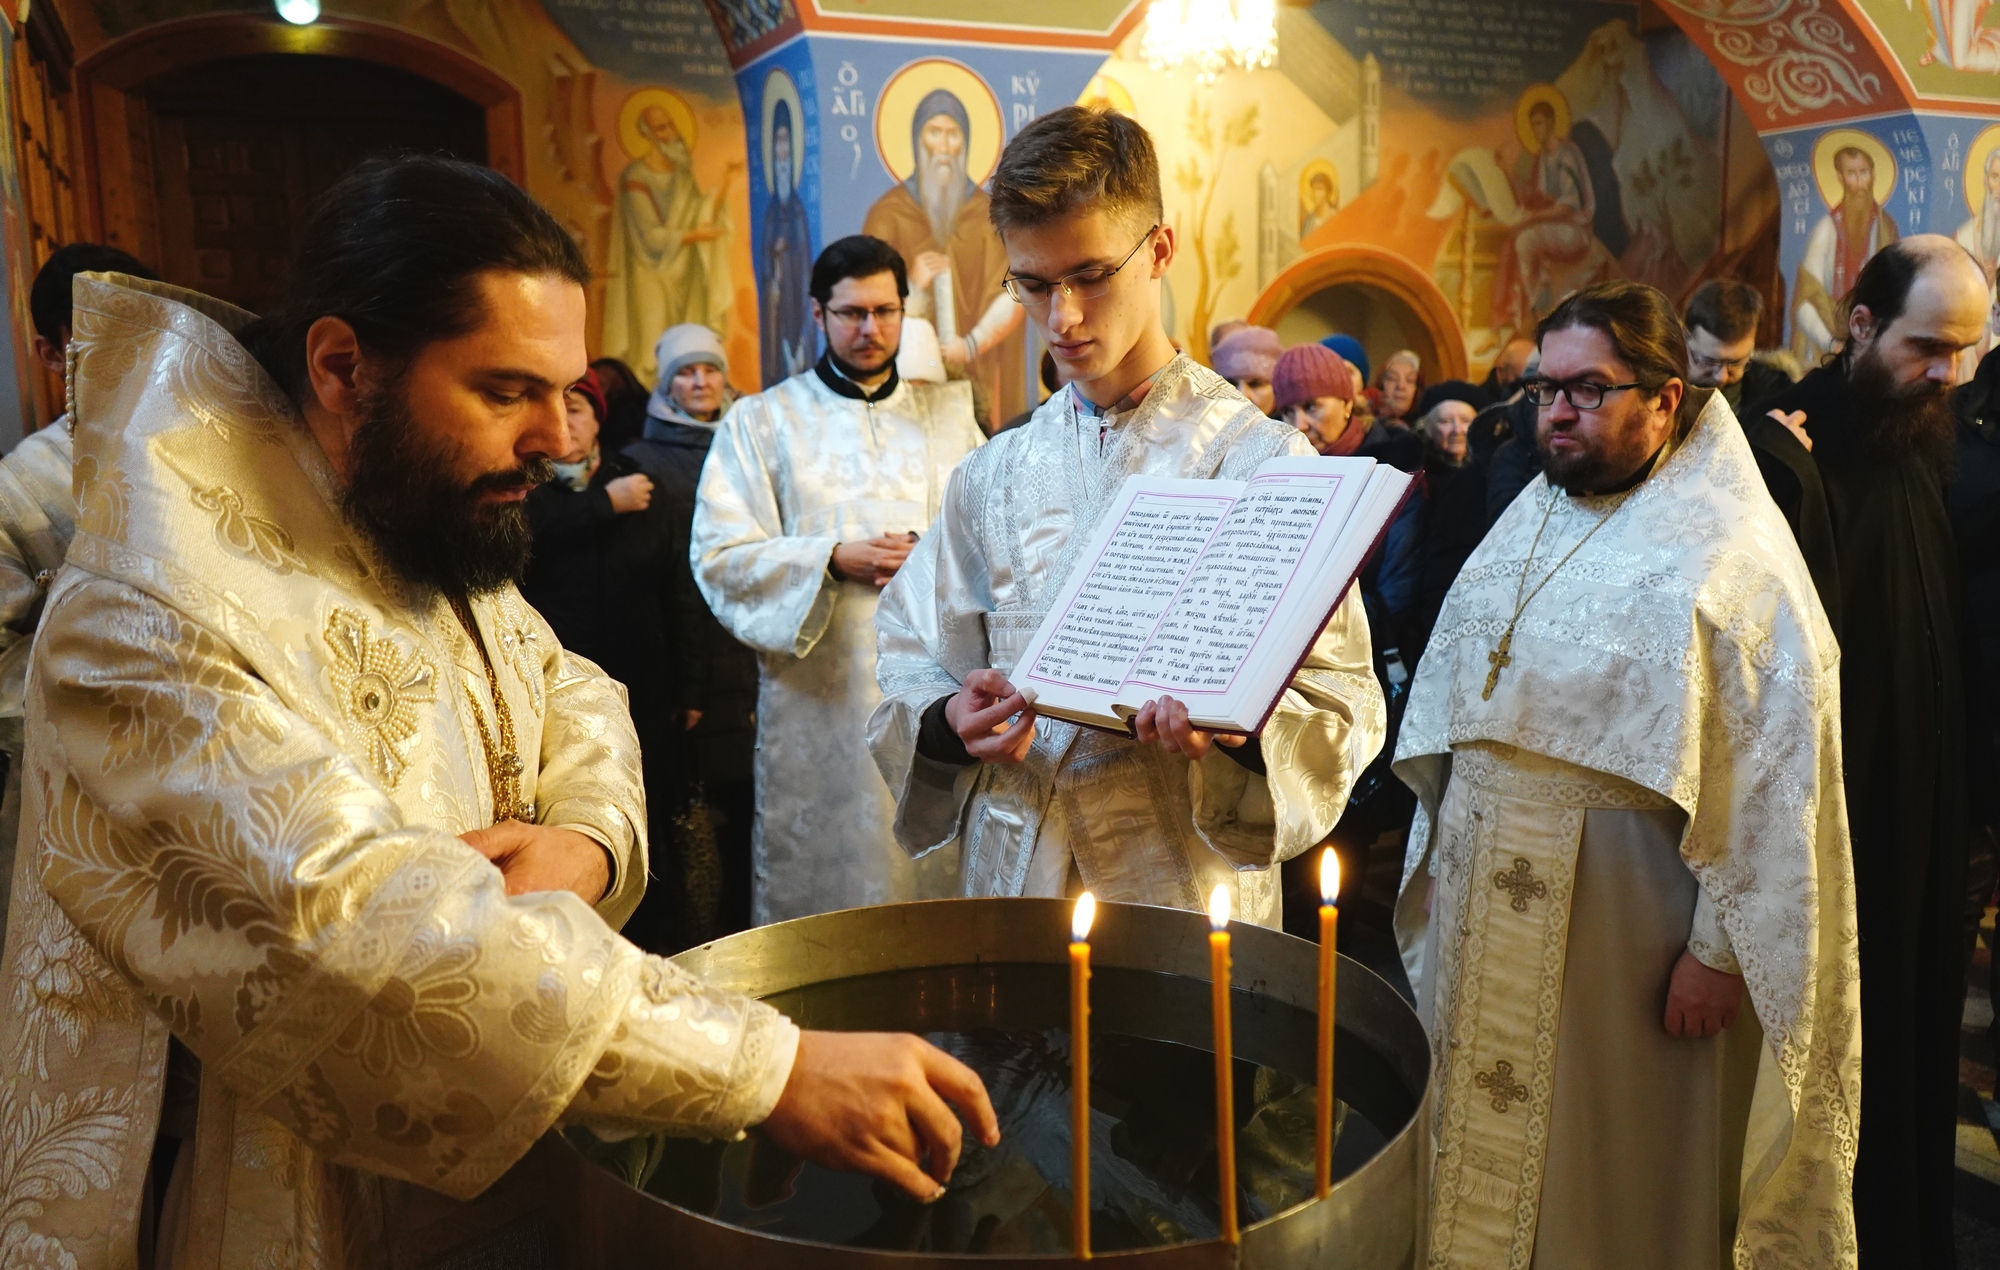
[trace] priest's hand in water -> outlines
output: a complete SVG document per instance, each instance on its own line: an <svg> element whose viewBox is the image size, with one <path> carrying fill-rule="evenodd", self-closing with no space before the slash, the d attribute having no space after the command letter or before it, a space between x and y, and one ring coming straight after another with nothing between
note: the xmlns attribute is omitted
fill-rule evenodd
<svg viewBox="0 0 2000 1270"><path fill-rule="evenodd" d="M1142 744L1156 744L1170 753L1177 753L1196 761L1206 758L1213 744L1236 749L1248 740L1240 735L1216 733L1193 728L1185 705L1170 696L1164 696L1144 706L1133 718L1135 736Z"/></svg>
<svg viewBox="0 0 2000 1270"><path fill-rule="evenodd" d="M607 850L594 839L572 830L506 820L486 829L466 832L461 837L501 870L509 896L568 889L595 906L605 895L610 885L610 859Z"/></svg>
<svg viewBox="0 0 2000 1270"><path fill-rule="evenodd" d="M980 668L967 676L959 692L945 702L945 719L964 745L968 755L975 760L998 763L1018 763L1024 760L1033 740L1036 715L1031 700L996 670Z"/></svg>
<svg viewBox="0 0 2000 1270"><path fill-rule="evenodd" d="M840 543L832 552L829 567L834 576L840 580L871 584L879 589L886 586L903 564L918 540L916 533L880 536L862 541Z"/></svg>
<svg viewBox="0 0 2000 1270"><path fill-rule="evenodd" d="M1714 969L1704 964L1689 951L1683 950L1671 973L1664 1019L1665 1030L1674 1037L1701 1038L1716 1035L1734 1023L1740 1008L1744 983L1742 976Z"/></svg>
<svg viewBox="0 0 2000 1270"><path fill-rule="evenodd" d="M802 1031L793 1067L779 1101L760 1129L780 1147L823 1166L880 1177L927 1204L941 1196L960 1156L965 1117L976 1139L989 1148L1001 1141L997 1119L981 1078L971 1069L918 1037L905 1034Z"/></svg>

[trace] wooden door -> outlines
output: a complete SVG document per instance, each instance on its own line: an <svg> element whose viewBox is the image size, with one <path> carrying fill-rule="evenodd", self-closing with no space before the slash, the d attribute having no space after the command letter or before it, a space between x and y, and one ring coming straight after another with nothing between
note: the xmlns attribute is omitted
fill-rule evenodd
<svg viewBox="0 0 2000 1270"><path fill-rule="evenodd" d="M80 238L76 200L71 47L55 7L35 5L26 24L26 38L13 42L13 108L24 217L26 267L31 278L55 249ZM63 410L63 379L23 353L16 361L30 372L23 386L24 432L47 423ZM22 331L18 337L24 351L32 331Z"/></svg>
<svg viewBox="0 0 2000 1270"><path fill-rule="evenodd" d="M481 163L486 155L485 109L427 80L364 61L312 55L263 55L217 63L148 88L160 213L161 274L168 280L262 314L278 302L287 278L291 253L318 199L352 166L370 156L403 152L441 153Z"/></svg>

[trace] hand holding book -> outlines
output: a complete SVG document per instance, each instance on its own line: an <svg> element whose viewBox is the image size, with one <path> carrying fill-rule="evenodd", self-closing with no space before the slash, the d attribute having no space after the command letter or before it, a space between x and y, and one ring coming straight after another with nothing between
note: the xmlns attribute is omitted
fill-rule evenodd
<svg viewBox="0 0 2000 1270"><path fill-rule="evenodd" d="M1214 732L1196 728L1192 723L1187 706L1169 695L1162 697L1142 707L1131 720L1135 738L1143 743L1156 744L1170 753L1178 753L1194 762L1206 757L1213 745L1239 749L1249 739L1245 735Z"/></svg>
<svg viewBox="0 0 2000 1270"><path fill-rule="evenodd" d="M979 761L1005 763L1023 762L1033 739L1035 714L1031 698L1017 691L1000 671L982 668L969 674L958 692L945 702L945 719L964 745L968 756Z"/></svg>
<svg viewBox="0 0 2000 1270"><path fill-rule="evenodd" d="M986 669L971 673L958 693L944 700L944 718L972 760L1000 763L1023 762L1033 741L1035 716L1032 692L1017 691L999 671ZM1204 759L1214 744L1237 749L1249 739L1243 735L1221 734L1194 728L1185 705L1168 696L1146 704L1132 720L1135 739L1196 761Z"/></svg>

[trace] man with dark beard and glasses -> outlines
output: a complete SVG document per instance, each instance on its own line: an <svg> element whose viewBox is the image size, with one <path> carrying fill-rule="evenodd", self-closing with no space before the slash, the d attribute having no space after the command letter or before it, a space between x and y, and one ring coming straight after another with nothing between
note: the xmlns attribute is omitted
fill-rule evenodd
<svg viewBox="0 0 2000 1270"><path fill-rule="evenodd" d="M489 1259L499 1225L537 1243L561 1238L565 1220L534 1168L509 1170L549 1128L730 1138L751 1123L786 1148L935 1199L959 1154L955 1101L989 1145L998 1133L977 1075L914 1037L803 1032L763 1003L713 988L616 934L645 885L645 819L634 730L619 685L563 648L513 587L529 548L522 499L571 446L562 393L585 374L585 259L565 228L499 173L442 158L363 164L334 186L304 231L284 308L266 321L195 293L114 274L77 278L71 355L78 532L48 598L28 677L25 838L39 849L16 874L0 1004L0 1140L70 1155L75 1184L35 1186L32 1165L0 1177L7 1198L6 1261L94 1268L146 1264L233 1266L461 1265Z"/></svg>
<svg viewBox="0 0 2000 1270"><path fill-rule="evenodd" d="M1683 326L1665 294L1620 280L1572 292L1538 326L1539 364L1524 386L1544 467L1467 558L1447 593L1408 696L1393 770L1418 796L1396 916L1400 946L1438 1057L1429 1264L1471 1270L1501 1265L1632 1270L1716 1270L1723 1265L1854 1270L1850 1184L1862 1070L1853 873L1842 806L1836 644L1800 552L1762 486L1741 428L1716 390L1689 386Z"/></svg>
<svg viewBox="0 0 2000 1270"><path fill-rule="evenodd" d="M691 558L698 587L724 628L761 655L752 857L752 909L757 924L851 907L956 895L957 854L941 851L915 861L898 845L893 828L897 805L869 758L863 731L878 701L875 616L878 598L937 514L952 468L983 440L965 382L938 384L902 380L896 366L908 287L903 258L883 240L857 234L828 245L810 276L814 315L827 347L815 367L734 404L720 424L702 468L691 532Z"/></svg>
<svg viewBox="0 0 2000 1270"><path fill-rule="evenodd" d="M1865 1060L1862 1127L1855 1185L1856 1219L1864 1265L1953 1265L1953 1182L1959 1042L1967 957L1962 914L1970 831L1965 676L1960 647L1960 572L1943 490L1955 435L1949 400L1956 360L1984 331L1989 300L1978 262L1948 237L1921 234L1883 248L1863 266L1845 303L1844 349L1788 391L1764 403L1783 416L1746 421L1766 483L1793 529L1841 643L1843 762L1857 883ZM1803 425L1803 442L1786 424Z"/></svg>

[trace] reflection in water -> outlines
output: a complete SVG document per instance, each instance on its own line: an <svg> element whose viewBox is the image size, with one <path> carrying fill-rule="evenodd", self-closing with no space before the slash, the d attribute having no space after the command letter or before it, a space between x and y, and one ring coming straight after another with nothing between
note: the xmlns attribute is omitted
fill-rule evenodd
<svg viewBox="0 0 2000 1270"><path fill-rule="evenodd" d="M607 1147L572 1136L601 1162L662 1198L729 1223L785 1237L866 1248L959 1253L1058 1253L1070 1250L1069 1039L1066 1031L970 1027L926 1036L976 1070L985 1081L1001 1121L1002 1144L990 1151L969 1140L945 1197L922 1206L882 1183L801 1163L754 1134L740 1143L703 1145L645 1137ZM1212 1054L1171 1042L1093 1030L1092 1137L1093 1246L1099 1253L1217 1237ZM1308 1198L1312 1183L1314 1087L1278 1070L1239 1059L1236 1073L1239 1208L1247 1225ZM1385 1144L1374 1124L1342 1104L1335 1178L1358 1168Z"/></svg>

